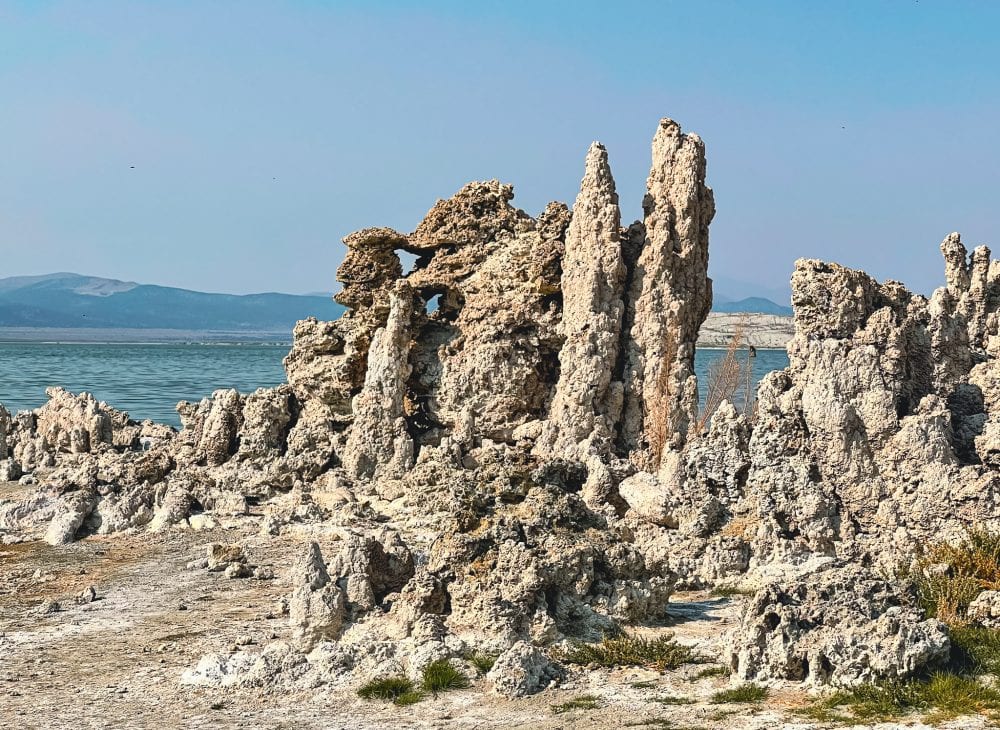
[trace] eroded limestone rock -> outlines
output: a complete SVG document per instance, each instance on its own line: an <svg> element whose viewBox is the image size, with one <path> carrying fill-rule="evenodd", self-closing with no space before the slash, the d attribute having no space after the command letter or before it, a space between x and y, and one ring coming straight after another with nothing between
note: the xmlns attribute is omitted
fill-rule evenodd
<svg viewBox="0 0 1000 730"><path fill-rule="evenodd" d="M902 679L947 662L950 644L945 626L935 619L925 619L915 600L904 588L876 577L862 568L843 567L828 570L786 583L772 584L759 591L747 605L740 624L730 638L730 664L735 677L743 681L794 680L819 685L849 686L889 679Z"/></svg>
<svg viewBox="0 0 1000 730"><path fill-rule="evenodd" d="M289 600L289 620L297 646L304 651L308 651L319 641L336 639L340 632L346 615L346 600L343 592L332 580L326 568L319 545L312 541L301 557L290 578L294 588Z"/></svg>
<svg viewBox="0 0 1000 730"><path fill-rule="evenodd" d="M594 451L603 455L609 451L621 414L623 399L623 384L613 380L618 363L624 305L623 298L626 273L622 252L618 199L605 148L595 142L588 153L585 172L567 235L563 259L561 286L563 297L562 332L564 342L559 353L560 371L549 412L548 427L538 443L541 450L572 457Z"/></svg>
<svg viewBox="0 0 1000 730"><path fill-rule="evenodd" d="M694 376L693 363L697 333L711 306L711 280L707 277L708 255L708 228L716 210L712 190L704 184L706 167L704 144L696 134L683 134L679 125L671 119L661 120L653 141L653 161L643 205L645 215L635 270L642 275L632 275L627 307L626 334L625 408L621 439L628 452L648 447L648 420L659 412L673 425L671 429L681 442L697 409L697 394L688 384Z"/></svg>
<svg viewBox="0 0 1000 730"><path fill-rule="evenodd" d="M511 698L522 697L538 693L565 675L564 671L554 663L537 647L522 641L517 643L499 656L486 676L496 694Z"/></svg>
<svg viewBox="0 0 1000 730"><path fill-rule="evenodd" d="M246 395L230 390L179 407L183 430L138 423L87 395L53 389L47 406L12 417L0 407L0 481L21 476L37 489L0 503L0 536L6 541L43 537L58 545L90 532L205 528L232 520L259 520L261 534L309 542L293 573L289 611L295 645L207 658L185 680L218 687L356 683L353 675L417 674L432 659L461 657L470 646L502 653L489 679L501 694L520 697L559 676L538 646L569 639L595 640L622 625L660 619L674 587L706 588L721 583L761 587L732 642L733 668L742 680L786 679L838 684L908 676L940 660L948 642L939 625L920 616L904 590L859 569L829 567L846 561L890 567L930 539L1000 522L1000 269L984 246L968 254L957 233L944 240L945 284L929 299L837 264L800 259L791 280L796 332L788 347L790 367L762 378L753 410L726 403L694 430L699 388L693 373L694 342L711 303L707 231L715 211L702 140L665 118L655 133L643 220L623 228L607 150L591 146L574 209L552 202L536 219L513 205L513 187L497 181L471 183L435 205L411 234L371 227L347 236L337 299L349 309L337 322L300 321L285 366L289 383ZM249 574L245 561L211 558L221 571ZM327 567L315 538L339 543ZM405 274L400 253L417 256ZM976 607L977 615L992 621L992 607Z"/></svg>

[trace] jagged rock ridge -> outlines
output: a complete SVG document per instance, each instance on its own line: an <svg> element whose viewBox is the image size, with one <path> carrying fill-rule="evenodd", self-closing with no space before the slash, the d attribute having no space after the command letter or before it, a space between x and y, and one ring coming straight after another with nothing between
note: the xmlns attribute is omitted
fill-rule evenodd
<svg viewBox="0 0 1000 730"><path fill-rule="evenodd" d="M337 300L349 310L336 322L300 321L286 364L288 384L247 395L221 390L197 404L181 403L182 431L140 423L90 397L53 389L46 407L12 417L0 408L1 473L39 486L24 499L0 503L0 531L8 541L40 537L58 545L88 534L197 525L264 505L263 532L308 535L292 575L289 611L296 645L273 646L256 659L208 658L186 678L193 683L299 682L317 672L329 681L389 672L416 674L429 661L483 646L500 654L497 691L519 694L560 676L535 647L572 639L592 639L619 626L662 618L674 587L706 587L729 581L761 589L732 640L732 669L747 680L780 678L844 684L923 671L948 652L945 629L923 619L910 596L856 566L889 565L919 541L997 519L996 491L1000 449L1000 270L983 246L968 257L956 233L943 242L947 284L929 300L834 264L799 260L792 281L796 333L788 348L791 366L762 380L754 417L725 403L701 430L693 347L711 304L707 231L715 210L702 141L667 118L657 126L642 220L623 228L606 149L592 145L574 210L553 202L536 218L512 206L513 188L497 181L471 183L434 207L411 234L372 227L347 236ZM817 625L811 609L850 582L870 588L839 607L844 625L880 638L874 649L840 644L835 630ZM317 531L338 545L334 554L312 543ZM414 270L404 274L399 252L417 255ZM874 616L896 607L889 625ZM802 605L779 611L790 595Z"/></svg>

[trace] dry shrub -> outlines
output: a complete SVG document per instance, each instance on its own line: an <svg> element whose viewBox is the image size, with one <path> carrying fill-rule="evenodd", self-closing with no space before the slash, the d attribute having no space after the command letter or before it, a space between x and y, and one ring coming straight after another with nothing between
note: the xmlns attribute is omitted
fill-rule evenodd
<svg viewBox="0 0 1000 730"><path fill-rule="evenodd" d="M713 362L708 371L706 402L692 426L694 437L705 432L714 414L725 400L736 404L738 393L743 392L743 412L752 418L756 410L753 377L753 357L748 346L744 355L740 352L746 343L746 333L749 323L749 315L741 314L736 321L733 334L723 357ZM678 347L673 329L667 329L660 355L655 391L649 401L645 415L645 435L648 446L648 468L655 470L659 465L664 451L679 428L679 398L675 370Z"/></svg>
<svg viewBox="0 0 1000 730"><path fill-rule="evenodd" d="M737 394L742 386L744 390L744 412L748 413L752 407L753 395L752 378L753 374L752 359L749 348L744 359L740 354L749 320L748 315L744 314L737 319L733 334L723 357L713 362L708 371L706 400L696 424L696 433L701 434L705 432L713 416L724 401L735 403Z"/></svg>
<svg viewBox="0 0 1000 730"><path fill-rule="evenodd" d="M645 418L646 438L649 447L650 467L654 469L659 465L664 450L678 428L677 395L673 373L678 349L675 334L672 328L668 328L665 336L661 353L655 393Z"/></svg>
<svg viewBox="0 0 1000 730"><path fill-rule="evenodd" d="M909 576L916 587L921 603L928 614L934 616L951 625L960 626L967 623L967 610L970 603L984 590L1000 590L1000 533L974 528L969 530L964 538L956 544L938 543L931 545L917 561Z"/></svg>

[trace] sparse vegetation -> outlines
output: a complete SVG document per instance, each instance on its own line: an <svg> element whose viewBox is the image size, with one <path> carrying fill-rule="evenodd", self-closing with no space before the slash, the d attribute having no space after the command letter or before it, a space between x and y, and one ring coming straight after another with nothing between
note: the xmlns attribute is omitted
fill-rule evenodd
<svg viewBox="0 0 1000 730"><path fill-rule="evenodd" d="M422 689L433 694L451 690L468 688L470 684L468 677L458 669L452 665L448 659L441 659L432 662L425 666L422 673Z"/></svg>
<svg viewBox="0 0 1000 730"><path fill-rule="evenodd" d="M692 681L708 678L730 677L731 671L728 667L721 665L715 665L701 670L692 676Z"/></svg>
<svg viewBox="0 0 1000 730"><path fill-rule="evenodd" d="M922 606L929 616L934 616L954 627L966 624L968 606L981 591L1000 589L1000 533L981 529L971 529L958 544L938 543L931 546L921 555L912 568L902 571L901 577L908 579L915 585Z"/></svg>
<svg viewBox="0 0 1000 730"><path fill-rule="evenodd" d="M950 634L954 664L956 668L975 675L988 674L1000 677L1000 630L970 625L951 626Z"/></svg>
<svg viewBox="0 0 1000 730"><path fill-rule="evenodd" d="M634 721L626 723L623 727L651 727L666 728L670 730L706 730L701 726L681 725L670 719L658 717L644 720Z"/></svg>
<svg viewBox="0 0 1000 730"><path fill-rule="evenodd" d="M935 721L1000 709L1000 691L986 686L971 678L949 673L938 673L925 680L894 681L861 686L852 690L840 692L799 713L815 712L822 715L836 708L844 707L850 710L854 719L867 720L886 720L901 717L914 712L932 712Z"/></svg>
<svg viewBox="0 0 1000 730"><path fill-rule="evenodd" d="M723 402L728 401L736 405L736 397L745 381L748 386L752 381L752 359L748 347L746 357L741 359L740 350L743 346L748 319L748 315L742 315L736 322L733 333L724 355L712 363L708 370L706 399L696 424L695 433L700 434L705 432L713 416ZM744 412L749 413L752 399L752 386L744 394Z"/></svg>
<svg viewBox="0 0 1000 730"><path fill-rule="evenodd" d="M575 710L588 710L595 709L600 706L598 697L591 695L581 695L566 702L551 706L552 712L556 714L561 714Z"/></svg>
<svg viewBox="0 0 1000 730"><path fill-rule="evenodd" d="M714 693L709 701L713 704L734 704L738 703L751 704L759 703L766 699L770 693L767 688L754 684L750 683L738 687Z"/></svg>
<svg viewBox="0 0 1000 730"><path fill-rule="evenodd" d="M498 656L495 654L491 654L483 652L474 652L467 657L468 661L474 666L478 674L482 676L488 673L495 663Z"/></svg>
<svg viewBox="0 0 1000 730"><path fill-rule="evenodd" d="M674 375L674 367L677 355L677 343L673 328L667 328L659 359L659 368L657 376L655 397L651 406L646 414L646 438L649 448L649 468L654 471L659 466L663 452L678 427L677 412L677 391Z"/></svg>
<svg viewBox="0 0 1000 730"><path fill-rule="evenodd" d="M936 720L1000 709L1000 691L979 681L977 675L988 674L1000 677L1000 631L972 624L968 616L969 605L983 590L1000 590L1000 533L973 527L958 543L934 543L907 569L900 571L899 577L913 583L924 612L948 624L952 647L949 671L922 678L864 686L825 700L815 711L819 712L842 706L848 707L856 718L892 718L915 712L932 712Z"/></svg>
<svg viewBox="0 0 1000 730"><path fill-rule="evenodd" d="M690 647L677 643L671 634L650 639L629 634L624 633L611 637L606 637L602 642L594 644L579 644L564 652L560 658L568 663L580 665L593 664L604 667L627 666L641 666L655 668L661 672L679 667L684 664L698 662L699 658Z"/></svg>
<svg viewBox="0 0 1000 730"><path fill-rule="evenodd" d="M407 678L402 676L374 679L357 690L358 696L364 699L391 701L398 706L411 705L423 699L423 693L415 687L413 682Z"/></svg>
<svg viewBox="0 0 1000 730"><path fill-rule="evenodd" d="M825 699L807 706L797 708L790 710L794 714L817 722L842 724L849 723L853 721L851 717L842 713L837 711L836 707L828 705L828 700Z"/></svg>
<svg viewBox="0 0 1000 730"><path fill-rule="evenodd" d="M404 693L393 700L393 704L400 706L407 706L415 704L421 701L426 697L425 693L419 690L412 690L412 691Z"/></svg>

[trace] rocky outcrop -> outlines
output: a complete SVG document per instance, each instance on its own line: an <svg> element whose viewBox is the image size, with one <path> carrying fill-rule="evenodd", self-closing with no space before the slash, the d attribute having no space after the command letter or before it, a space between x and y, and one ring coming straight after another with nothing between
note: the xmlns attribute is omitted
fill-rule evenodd
<svg viewBox="0 0 1000 730"><path fill-rule="evenodd" d="M386 531L376 536L349 535L342 548L330 566L338 585L344 593L350 611L356 615L370 611L381 605L388 595L400 592L414 575L414 563L412 555L395 532Z"/></svg>
<svg viewBox="0 0 1000 730"><path fill-rule="evenodd" d="M412 336L411 332L414 294L408 283L401 281L390 292L390 308L385 326L375 333L368 355L368 367L364 385L353 404L354 422L345 446L342 459L346 471L352 477L369 479L380 476L401 476L413 465L414 447L404 416L404 402L406 395L406 382L411 370L408 358Z"/></svg>
<svg viewBox="0 0 1000 730"><path fill-rule="evenodd" d="M950 642L944 625L933 619L925 619L914 598L899 586L878 578L860 568L845 567L826 570L792 581L768 586L758 592L746 606L741 623L730 638L730 665L735 677L743 681L796 680L818 685L850 686L888 679L903 679L944 664L949 658Z"/></svg>
<svg viewBox="0 0 1000 730"><path fill-rule="evenodd" d="M648 420L654 417L667 418L677 443L681 443L697 410L696 388L692 390L694 350L699 328L711 307L711 283L707 276L708 256L708 228L715 212L713 193L705 184L706 165L704 144L697 135L682 133L679 124L666 118L660 122L653 143L653 161L643 205L645 215L643 226L644 235L635 264L628 299L626 343L625 408L621 437L624 448L630 452L648 447Z"/></svg>
<svg viewBox="0 0 1000 730"><path fill-rule="evenodd" d="M5 448L24 469L55 466L59 454L96 454L116 448L130 448L136 445L140 434L140 427L129 420L127 415L114 409L85 393L76 396L61 388L53 387L46 390L49 401L35 413L22 413L12 421L6 411L0 417L5 425L0 427L5 436Z"/></svg>
<svg viewBox="0 0 1000 730"><path fill-rule="evenodd" d="M309 651L318 641L336 639L343 625L346 614L346 601L344 593L332 580L328 573L318 543L311 542L292 573L292 582L295 587L289 599L289 619L295 641L303 651Z"/></svg>
<svg viewBox="0 0 1000 730"><path fill-rule="evenodd" d="M55 512L45 534L45 541L51 545L62 545L72 542L87 517L95 507L96 495L86 490L68 493L56 505Z"/></svg>
<svg viewBox="0 0 1000 730"><path fill-rule="evenodd" d="M12 423L10 413L0 404L0 460L7 460L9 457L8 437L10 433Z"/></svg>
<svg viewBox="0 0 1000 730"><path fill-rule="evenodd" d="M549 413L547 431L538 439L541 449L572 458L593 451L599 454L608 454L620 420L623 402L623 384L613 379L619 358L620 335L624 310L623 294L626 274L622 249L618 199L605 148L595 142L588 153L585 173L567 234L563 259L561 285L563 300L562 333L564 341L559 354L560 370Z"/></svg>
<svg viewBox="0 0 1000 730"><path fill-rule="evenodd" d="M538 648L524 642L519 642L498 657L486 677L496 693L509 698L522 697L537 693L564 676L564 672L556 665Z"/></svg>
<svg viewBox="0 0 1000 730"><path fill-rule="evenodd" d="M276 681L350 683L352 674L417 676L428 662L481 649L500 656L488 679L505 696L525 695L559 678L540 646L598 638L627 624L661 621L673 590L735 584L758 591L731 642L732 668L741 679L844 684L911 675L940 660L948 645L940 626L922 617L905 590L854 566L893 567L922 544L977 525L1000 526L1000 270L984 246L968 254L956 233L942 243L946 284L929 299L837 264L800 259L792 278L795 332L788 344L789 368L763 377L753 409L723 403L713 414L700 414L693 350L711 302L707 230L715 212L702 141L667 118L656 129L642 220L623 228L607 150L591 146L574 208L552 202L536 218L513 205L513 187L498 181L474 182L435 204L411 234L369 227L344 238L347 254L337 273L346 314L336 322L300 321L285 363L288 384L245 395L229 389L179 407L183 430L138 423L91 397L53 389L45 407L12 417L0 408L0 478L24 474L24 491L0 503L0 536L5 541L45 538L56 546L89 534L250 524L259 534L308 545L288 579L292 644L276 644L261 654L207 657L188 677L194 683L253 687ZM996 613L984 598L976 613L984 623ZM246 563L230 561L224 571L246 574Z"/></svg>
<svg viewBox="0 0 1000 730"><path fill-rule="evenodd" d="M412 249L421 255L407 281L426 300L438 303L415 332L410 383L412 419L420 443L435 444L453 435L458 439L512 441L514 429L543 415L558 375L559 328L559 270L563 233L561 208L549 206L541 224L511 205L512 187L495 182L468 184L451 201L440 201L412 235Z"/></svg>
<svg viewBox="0 0 1000 730"><path fill-rule="evenodd" d="M1000 591L988 590L981 592L969 605L967 612L969 619L985 627L995 629L1000 628Z"/></svg>

